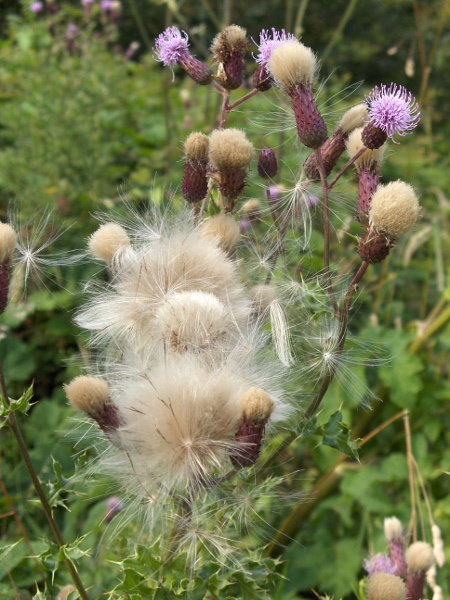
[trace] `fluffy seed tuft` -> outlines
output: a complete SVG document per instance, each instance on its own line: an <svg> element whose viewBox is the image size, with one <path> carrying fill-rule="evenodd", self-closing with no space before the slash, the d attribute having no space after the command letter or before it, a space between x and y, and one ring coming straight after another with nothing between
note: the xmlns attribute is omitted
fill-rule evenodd
<svg viewBox="0 0 450 600"><path fill-rule="evenodd" d="M391 517L389 518L385 518L384 523L384 529L385 537L389 543L392 539L402 539L402 533L403 529L400 520L396 517Z"/></svg>
<svg viewBox="0 0 450 600"><path fill-rule="evenodd" d="M130 240L124 228L117 224L113 223L106 223L99 228L89 239L88 244L89 249L94 256L106 262L111 262L115 254L119 249L130 245Z"/></svg>
<svg viewBox="0 0 450 600"><path fill-rule="evenodd" d="M88 376L78 376L68 384L64 388L68 399L75 408L89 415L95 414L98 410L103 408L109 401L109 391L107 383L100 378Z"/></svg>
<svg viewBox="0 0 450 600"><path fill-rule="evenodd" d="M349 135L354 129L358 128L363 127L365 123L368 119L368 110L365 104L359 104L347 110L341 119L338 127L340 127L345 135Z"/></svg>
<svg viewBox="0 0 450 600"><path fill-rule="evenodd" d="M210 135L210 159L214 167L220 171L224 169L243 169L247 167L253 158L254 150L253 145L247 138L243 130L232 128L222 130L214 130Z"/></svg>
<svg viewBox="0 0 450 600"><path fill-rule="evenodd" d="M204 134L200 132L192 132L185 141L184 146L186 160L198 163L206 163L208 160L209 142L209 138Z"/></svg>
<svg viewBox="0 0 450 600"><path fill-rule="evenodd" d="M266 424L274 409L274 402L269 394L265 390L256 388L251 388L245 392L241 400L242 411L244 419L249 422L262 423Z"/></svg>
<svg viewBox="0 0 450 600"><path fill-rule="evenodd" d="M240 229L238 224L232 215L218 214L204 221L201 225L201 231L204 236L216 239L219 247L228 254L231 254L234 250L240 238Z"/></svg>
<svg viewBox="0 0 450 600"><path fill-rule="evenodd" d="M406 586L400 577L390 574L382 572L378 572L370 576L368 580L367 595L368 600L406 600Z"/></svg>
<svg viewBox="0 0 450 600"><path fill-rule="evenodd" d="M369 213L369 219L372 225L379 231L384 233L391 238L396 238L405 233L413 227L417 220L420 212L420 206L415 192L412 186L401 181L395 181L385 185L380 185L373 196Z"/></svg>
<svg viewBox="0 0 450 600"><path fill-rule="evenodd" d="M13 228L8 224L0 222L0 264L10 263L17 241L17 236Z"/></svg>
<svg viewBox="0 0 450 600"><path fill-rule="evenodd" d="M383 144L380 148L373 150L366 149L366 150L355 162L356 169L359 171L366 166L378 165L382 162L384 154L386 148L386 144ZM364 128L360 127L353 130L349 136L346 145L349 156L351 159L365 147L361 137L363 129Z"/></svg>
<svg viewBox="0 0 450 600"><path fill-rule="evenodd" d="M434 555L432 546L425 542L416 542L411 544L406 551L406 558L408 569L414 573L425 573L434 563Z"/></svg>
<svg viewBox="0 0 450 600"><path fill-rule="evenodd" d="M285 89L289 89L299 85L311 86L317 69L317 60L312 50L296 40L288 39L275 47L271 53L268 63L268 68L271 74L279 84Z"/></svg>

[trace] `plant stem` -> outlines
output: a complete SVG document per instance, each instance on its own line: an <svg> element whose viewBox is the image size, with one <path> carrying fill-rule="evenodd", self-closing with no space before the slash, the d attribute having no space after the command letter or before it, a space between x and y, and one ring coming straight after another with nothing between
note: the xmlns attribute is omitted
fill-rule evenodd
<svg viewBox="0 0 450 600"><path fill-rule="evenodd" d="M340 170L328 186L328 190L330 191L341 177L348 169L348 168L368 149L364 147L352 157Z"/></svg>
<svg viewBox="0 0 450 600"><path fill-rule="evenodd" d="M52 514L52 510L46 496L33 464L14 412L11 412L8 419L8 423L17 441L21 455L29 472L33 485L41 503L47 520L50 526L59 549L65 546L62 534L57 523ZM76 588L79 593L82 600L89 600L89 598L74 564L70 558L66 556L65 559L66 564ZM0 386L5 403L10 406L9 396L7 390L2 363L0 358Z"/></svg>
<svg viewBox="0 0 450 600"><path fill-rule="evenodd" d="M322 189L323 222L324 244L324 271L328 294L335 313L338 314L338 305L334 294L331 276L330 265L330 216L329 193L329 188L327 184L327 178L320 149L320 148L314 151L316 159L318 170L320 174Z"/></svg>

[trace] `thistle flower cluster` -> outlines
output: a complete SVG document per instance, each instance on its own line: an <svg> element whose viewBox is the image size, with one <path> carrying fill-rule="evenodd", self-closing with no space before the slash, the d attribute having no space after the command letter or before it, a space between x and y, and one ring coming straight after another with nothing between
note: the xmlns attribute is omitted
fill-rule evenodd
<svg viewBox="0 0 450 600"><path fill-rule="evenodd" d="M285 416L288 408L280 393L281 388L275 374L280 364L261 362L259 350L266 344L262 328L265 316L241 284L235 260L231 257L239 236L238 226L231 215L215 215L195 229L191 218L184 214L170 225L161 220L158 235L147 223L131 233L118 223L104 223L89 240L89 249L93 256L105 262L110 274L110 284L92 288L90 301L77 316L77 324L91 332L91 344L100 354L93 376L79 376L66 387L67 396L74 406L96 422L110 445L104 459L105 468L125 483L131 492L148 501L172 493L191 495L200 488L207 487L232 469L252 465L258 457L266 425ZM154 226L157 217L155 211L151 217Z"/></svg>
<svg viewBox="0 0 450 600"><path fill-rule="evenodd" d="M424 596L424 583L427 578L433 590L435 600L442 596L442 590L435 582L436 564L441 567L444 563L443 544L439 527L433 523L432 530L434 547L427 543L421 541L415 542L406 547L402 524L396 517L385 518L384 527L385 535L389 545L390 555L381 554L370 557L362 563L369 575L367 600L376 600L384 598L392 598L396 600L421 600Z"/></svg>

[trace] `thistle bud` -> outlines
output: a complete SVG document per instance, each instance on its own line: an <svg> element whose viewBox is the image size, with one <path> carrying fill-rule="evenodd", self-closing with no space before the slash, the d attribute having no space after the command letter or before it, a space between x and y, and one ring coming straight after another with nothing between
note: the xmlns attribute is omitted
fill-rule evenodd
<svg viewBox="0 0 450 600"><path fill-rule="evenodd" d="M78 410L83 412L98 423L101 429L107 434L112 434L118 429L121 424L121 420L118 409L111 401L107 383L98 377L78 376L64 387L68 399L73 406Z"/></svg>
<svg viewBox="0 0 450 600"><path fill-rule="evenodd" d="M265 179L269 179L274 178L278 171L278 165L275 153L272 148L264 148L261 152L259 157L257 169L260 176Z"/></svg>
<svg viewBox="0 0 450 600"><path fill-rule="evenodd" d="M205 134L195 132L190 134L186 140L184 145L186 160L185 170L181 188L183 197L189 202L198 202L204 199L208 191L207 168L208 161L209 139Z"/></svg>
<svg viewBox="0 0 450 600"><path fill-rule="evenodd" d="M242 193L244 189L247 176L247 168L251 161L254 153L253 146L243 131L231 128L223 130L216 130L211 133L210 138L209 155L212 168L211 174L217 182L220 190L224 197L228 199L228 204L224 207L227 212L233 211L235 201Z"/></svg>
<svg viewBox="0 0 450 600"><path fill-rule="evenodd" d="M372 198L378 186L381 176L380 166L383 159L384 153L386 146L384 145L375 150L366 149L356 160L354 164L359 178L357 212L357 218L364 224L368 224L368 215L370 208ZM362 128L356 128L349 136L346 145L349 156L351 159L362 151L365 147L362 140Z"/></svg>
<svg viewBox="0 0 450 600"><path fill-rule="evenodd" d="M264 433L265 427L274 409L274 402L268 393L261 389L255 388L251 388L244 393L241 400L242 414L237 433L236 438L240 445L239 450L231 458L234 464L241 467L246 467L252 465L256 461L260 454L261 444Z"/></svg>
<svg viewBox="0 0 450 600"><path fill-rule="evenodd" d="M434 555L432 546L425 542L415 542L406 550L406 559L408 567L406 584L409 600L420 600L423 598L425 577L428 570L434 563Z"/></svg>
<svg viewBox="0 0 450 600"><path fill-rule="evenodd" d="M322 145L327 138L327 128L324 120L319 111L313 96L312 89L313 82L317 68L317 61L312 50L296 40L288 39L275 47L271 53L268 63L269 71L276 81L291 98L297 127L297 132L300 140L305 146L316 149Z"/></svg>
<svg viewBox="0 0 450 600"><path fill-rule="evenodd" d="M346 144L349 134L357 128L362 127L368 115L367 108L363 103L348 110L343 116L336 130L331 137L327 139L320 149L322 155L322 159L326 176L330 175L338 160L345 150ZM305 174L310 181L320 181L320 174L318 169L316 156L313 154L304 162L304 168Z"/></svg>
<svg viewBox="0 0 450 600"><path fill-rule="evenodd" d="M367 593L367 600L406 600L407 595L407 591L404 583L400 577L388 573L378 572L370 576L368 580Z"/></svg>
<svg viewBox="0 0 450 600"><path fill-rule="evenodd" d="M218 64L218 70L217 79L222 86L229 90L233 90L239 88L243 81L244 77L244 55L248 46L248 42L245 29L236 25L232 25L227 27L214 38L211 48L215 63Z"/></svg>
<svg viewBox="0 0 450 600"><path fill-rule="evenodd" d="M270 74L264 65L260 65L255 72L253 78L253 84L254 88L261 92L269 91L272 87L273 80Z"/></svg>
<svg viewBox="0 0 450 600"><path fill-rule="evenodd" d="M0 222L0 315L5 309L8 302L8 295L10 276L10 266L13 253L16 245L17 239L16 233L10 225Z"/></svg>

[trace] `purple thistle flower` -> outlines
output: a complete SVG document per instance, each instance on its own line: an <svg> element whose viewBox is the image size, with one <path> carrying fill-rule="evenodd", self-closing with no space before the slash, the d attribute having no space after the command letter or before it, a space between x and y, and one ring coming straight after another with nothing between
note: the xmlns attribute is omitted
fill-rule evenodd
<svg viewBox="0 0 450 600"><path fill-rule="evenodd" d="M85 6L89 6L93 4L95 0L81 0L82 5Z"/></svg>
<svg viewBox="0 0 450 600"><path fill-rule="evenodd" d="M406 135L416 127L420 119L420 113L419 106L413 95L403 87L393 83L388 87L382 84L380 89L377 85L366 98L366 104L368 108L370 120L370 124L382 130L391 140L395 134L402 136Z"/></svg>
<svg viewBox="0 0 450 600"><path fill-rule="evenodd" d="M162 62L166 66L172 67L187 56L189 44L186 32L181 32L177 27L173 26L167 28L164 32L159 35L155 42L155 47L154 49L157 59Z"/></svg>
<svg viewBox="0 0 450 600"><path fill-rule="evenodd" d="M281 43L287 40L296 40L296 37L292 34L286 33L284 29L279 33L275 28L272 28L272 34L270 34L268 30L263 30L260 34L259 55L255 57L256 62L266 68L272 51ZM257 46L256 42L254 42Z"/></svg>
<svg viewBox="0 0 450 600"><path fill-rule="evenodd" d="M164 66L173 67L176 63L183 68L194 81L201 85L206 85L210 83L213 77L213 72L210 67L190 54L188 50L189 44L186 32L181 32L177 27L173 26L167 28L164 32L159 35L155 42L154 52L156 60L163 62Z"/></svg>
<svg viewBox="0 0 450 600"><path fill-rule="evenodd" d="M35 14L39 13L43 11L44 6L43 2L39 1L34 1L36 2L31 3L30 8L31 12L35 13Z"/></svg>
<svg viewBox="0 0 450 600"><path fill-rule="evenodd" d="M113 0L102 0L101 3L101 9L106 12L106 11L110 11L113 9L114 5Z"/></svg>
<svg viewBox="0 0 450 600"><path fill-rule="evenodd" d="M387 554L383 553L378 554L370 556L363 561L363 567L370 576L375 573L382 572L392 574L396 574L396 568L391 559Z"/></svg>

